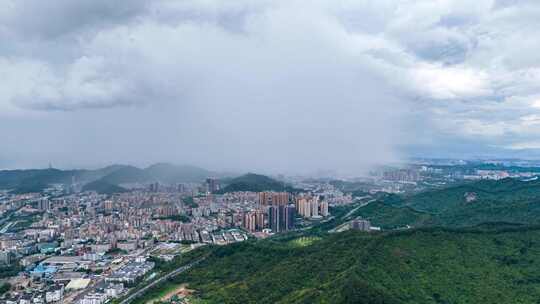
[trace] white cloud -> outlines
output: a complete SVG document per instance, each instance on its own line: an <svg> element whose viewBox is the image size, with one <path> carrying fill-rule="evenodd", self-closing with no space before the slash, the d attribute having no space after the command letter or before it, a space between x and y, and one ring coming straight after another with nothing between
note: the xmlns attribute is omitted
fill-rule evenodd
<svg viewBox="0 0 540 304"><path fill-rule="evenodd" d="M540 149L540 141L534 141L530 142L520 142L514 143L506 147L506 148L514 150L518 150L535 149Z"/></svg>
<svg viewBox="0 0 540 304"><path fill-rule="evenodd" d="M455 66L451 67L446 67L438 65L430 65L424 64L411 71L412 77L417 84L419 91L424 93L423 96L438 99L464 99L488 96L494 93L490 87L490 83L487 73L467 68Z"/></svg>
<svg viewBox="0 0 540 304"><path fill-rule="evenodd" d="M91 115L99 109L113 112L129 109L143 113L157 109L180 109L198 118L182 117L182 128L199 127L201 136L222 146L229 145L220 138L232 137L238 141L246 141L247 136L238 135L249 126L264 137L287 146L310 134L305 141L312 148L317 140L327 141L342 150L348 150L344 162L351 161L353 154L366 149L350 141L374 141L372 157L395 158L397 144L414 143L419 136L402 136L430 129L429 137L417 140L434 143L459 139L481 138L497 146L534 140L538 136L535 116L540 114L538 92L540 84L540 44L534 39L540 18L540 4L533 1L511 4L488 0L476 1L313 1L308 5L303 1L143 1L115 3L108 1L58 1L48 2L25 0L20 2L11 1L0 9L0 38L12 42L0 46L0 73L7 75L0 89L0 115L11 113L34 115ZM302 154L301 144L293 143L295 153ZM233 155L239 151L232 149L223 153ZM282 134L283 141L272 132Z"/></svg>

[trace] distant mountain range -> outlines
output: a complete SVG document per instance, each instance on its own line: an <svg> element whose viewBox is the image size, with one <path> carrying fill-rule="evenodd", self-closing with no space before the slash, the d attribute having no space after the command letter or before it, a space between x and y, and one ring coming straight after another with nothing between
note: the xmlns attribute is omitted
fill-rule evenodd
<svg viewBox="0 0 540 304"><path fill-rule="evenodd" d="M37 192L52 184L69 184L74 180L81 184L97 183L86 185L86 189L92 188L92 185L101 189L106 185L112 185L117 186L122 184L160 182L165 183L203 182L206 177L219 175L217 173L193 166L168 164L169 163L158 163L143 169L132 166L124 165L114 165L94 170L79 169L75 170L43 169L15 170L4 170L0 171L0 189L9 189L20 193L32 191Z"/></svg>
<svg viewBox="0 0 540 304"><path fill-rule="evenodd" d="M217 192L222 193L241 191L282 191L295 192L299 190L265 175L250 173L234 178L221 178L223 174L209 171L198 167L185 165L177 165L166 163L158 163L145 168L140 168L128 165L113 165L94 170L81 169L73 170L62 170L51 168L47 169L7 170L0 171L0 189L8 189L15 193L39 192L52 184L71 184L73 180L83 185L83 191L94 191L107 194L126 191L126 188L122 187L131 184L143 184L157 182L168 184L196 182L202 182L209 177L218 177L225 187Z"/></svg>
<svg viewBox="0 0 540 304"><path fill-rule="evenodd" d="M158 163L143 169L131 166L124 166L102 177L101 179L107 182L114 184L141 183L153 182L170 183L202 182L207 177L219 175L219 174L198 167L185 165L177 165L165 163Z"/></svg>

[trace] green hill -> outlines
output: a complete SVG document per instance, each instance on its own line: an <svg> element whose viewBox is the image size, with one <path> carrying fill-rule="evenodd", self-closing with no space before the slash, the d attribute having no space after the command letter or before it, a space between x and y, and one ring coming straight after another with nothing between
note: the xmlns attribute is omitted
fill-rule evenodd
<svg viewBox="0 0 540 304"><path fill-rule="evenodd" d="M477 199L472 203L489 201L493 202L506 203L518 201L540 199L540 180L528 181L521 181L517 179L507 178L502 180L485 180L437 190L428 191L405 198L398 204L402 205L409 206L415 209L436 213L442 213L467 204L465 197L467 193L474 193Z"/></svg>
<svg viewBox="0 0 540 304"><path fill-rule="evenodd" d="M435 216L433 224L437 225L452 226L470 226L485 222L499 221L504 222L528 224L540 224L540 199L531 199L529 200L505 202L491 201L479 201L472 204L464 205Z"/></svg>
<svg viewBox="0 0 540 304"><path fill-rule="evenodd" d="M365 219L369 219L373 226L378 226L384 229L393 229L408 226L406 225L415 226L421 226L429 223L432 219L433 215L429 214L429 213L417 211L409 207L397 207L388 205L382 202L377 201L369 204L359 209L353 213L353 217L360 217Z"/></svg>
<svg viewBox="0 0 540 304"><path fill-rule="evenodd" d="M30 170L4 170L0 171L0 189L11 189L19 187L25 184L37 184L64 183L70 180L75 171L64 171L56 169L32 169Z"/></svg>
<svg viewBox="0 0 540 304"><path fill-rule="evenodd" d="M144 169L147 174L157 181L167 183L199 182L203 182L206 178L215 174L209 171L193 166L181 165L177 165L165 163L158 163Z"/></svg>
<svg viewBox="0 0 540 304"><path fill-rule="evenodd" d="M380 202L375 202L359 209L352 215L361 217L370 220L373 226L379 226L384 229L393 229L409 225L413 227L432 226L457 227L468 227L481 224L487 222L499 222L534 225L540 224L540 200L535 200L527 201L521 201L504 203L490 202L478 202L473 204L460 206L442 213L434 214L416 210L410 207L399 207L393 206Z"/></svg>
<svg viewBox="0 0 540 304"><path fill-rule="evenodd" d="M17 185L14 189L10 191L10 193L15 194L36 193L42 192L42 191L48 187L48 184L44 183L39 180L35 180L29 179L23 181Z"/></svg>
<svg viewBox="0 0 540 304"><path fill-rule="evenodd" d="M100 194L110 194L126 192L127 191L126 189L121 187L114 184L108 183L102 180L96 180L98 181L91 182L85 185L82 190L85 191L94 191Z"/></svg>
<svg viewBox="0 0 540 304"><path fill-rule="evenodd" d="M132 166L124 166L120 168L101 178L101 181L111 184L139 183L143 183L145 182L152 181L152 177L148 173L142 169Z"/></svg>
<svg viewBox="0 0 540 304"><path fill-rule="evenodd" d="M278 181L271 178L267 176L251 173L249 173L230 180L229 184L219 191L219 193L224 193L242 191L251 191L255 192L270 191L279 191L296 192L297 190L287 185L283 182Z"/></svg>
<svg viewBox="0 0 540 304"><path fill-rule="evenodd" d="M147 294L156 294L156 289L171 290L175 284L188 283L189 287L196 290L196 295L203 303L397 303L417 304L458 303L536 303L540 297L540 227L506 226L502 224L493 224L465 230L434 228L389 233L369 234L353 231L327 235L306 244L286 237L261 241L246 242L215 248L209 258L186 274L182 275L151 291Z"/></svg>
<svg viewBox="0 0 540 304"><path fill-rule="evenodd" d="M116 165L112 165L97 169L93 170L77 170L76 178L80 181L83 182L88 182L97 180L118 170L122 169L127 166L123 165L114 164Z"/></svg>
<svg viewBox="0 0 540 304"><path fill-rule="evenodd" d="M503 222L527 224L540 224L540 181L522 181L514 179L505 179L497 181L482 181L441 189L428 191L405 197L398 197L394 195L384 195L377 198L384 203L373 203L359 209L355 214L371 220L373 224L385 228L392 228L406 225L417 226L439 226L464 227L476 225L486 222Z"/></svg>
<svg viewBox="0 0 540 304"><path fill-rule="evenodd" d="M124 166L103 177L102 180L108 183L116 184L135 183L143 183L156 182L171 183L194 182L201 182L207 177L212 175L212 173L203 169L191 166L179 166L171 164L159 163L144 169L131 166Z"/></svg>
<svg viewBox="0 0 540 304"><path fill-rule="evenodd" d="M44 188L51 184L67 184L71 183L73 178L80 182L88 182L96 180L124 167L121 165L113 165L101 169L93 170L78 169L76 170L61 170L52 168L44 169L14 170L0 170L0 189L13 189L18 188L22 191L25 185L40 184Z"/></svg>

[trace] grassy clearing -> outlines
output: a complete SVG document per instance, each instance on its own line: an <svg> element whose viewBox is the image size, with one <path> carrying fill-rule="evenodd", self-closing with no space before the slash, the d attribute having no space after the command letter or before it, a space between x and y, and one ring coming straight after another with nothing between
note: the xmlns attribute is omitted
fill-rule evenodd
<svg viewBox="0 0 540 304"><path fill-rule="evenodd" d="M293 247L297 248L301 247L305 247L309 246L318 241L322 239L321 237L311 236L305 236L307 237L302 237L289 241L289 244Z"/></svg>

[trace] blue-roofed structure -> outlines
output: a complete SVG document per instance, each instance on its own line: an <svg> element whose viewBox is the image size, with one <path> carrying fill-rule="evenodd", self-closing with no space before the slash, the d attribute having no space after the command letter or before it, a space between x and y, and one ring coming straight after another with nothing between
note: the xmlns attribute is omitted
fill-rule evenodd
<svg viewBox="0 0 540 304"><path fill-rule="evenodd" d="M37 277L43 277L50 276L56 272L57 272L58 268L59 267L45 265L43 264L38 264L30 273L31 275Z"/></svg>

